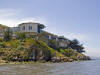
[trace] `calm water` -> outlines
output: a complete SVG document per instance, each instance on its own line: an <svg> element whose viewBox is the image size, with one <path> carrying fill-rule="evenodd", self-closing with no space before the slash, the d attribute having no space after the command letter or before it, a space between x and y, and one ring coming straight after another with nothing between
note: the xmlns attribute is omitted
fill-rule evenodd
<svg viewBox="0 0 100 75"><path fill-rule="evenodd" d="M90 61L78 62L66 63L62 63L48 64L43 63L39 64L33 64L19 65L4 65L0 66L0 75L100 75L100 60L94 60Z"/></svg>

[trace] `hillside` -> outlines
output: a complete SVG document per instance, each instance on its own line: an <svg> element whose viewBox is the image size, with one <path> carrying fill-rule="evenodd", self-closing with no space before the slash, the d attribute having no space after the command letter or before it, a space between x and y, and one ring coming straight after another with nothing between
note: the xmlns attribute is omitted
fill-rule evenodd
<svg viewBox="0 0 100 75"><path fill-rule="evenodd" d="M12 62L19 61L19 62L26 61L39 61L44 62L48 61L55 62L69 62L81 60L90 60L90 58L81 53L83 53L84 52L84 48L82 44L80 44L78 40L69 40L70 42L66 48L59 48L58 45L58 41L54 40L52 40L45 38L45 36L50 35L51 35L56 38L57 37L59 36L43 31L41 34L39 33L35 35L31 35L30 33L29 37L27 37L27 33L21 32L16 32L16 37L12 37L11 31L7 30L4 34L4 38L0 38L0 61L1 63L3 59L4 62L9 62L14 61ZM4 25L0 25L1 30L2 29L6 28L8 27Z"/></svg>
<svg viewBox="0 0 100 75"><path fill-rule="evenodd" d="M64 55L53 49L48 46L48 45L41 41L36 41L32 39L25 39L24 41L16 40L12 40L8 42L6 42L2 41L0 44L0 55L3 60L12 61L25 61L26 60L27 61L32 60L36 61L37 60L43 60L48 61L53 57L55 56L61 58L66 57Z"/></svg>
<svg viewBox="0 0 100 75"><path fill-rule="evenodd" d="M19 62L24 61L42 61L40 62L45 61L59 62L63 61L61 62L67 62L79 60L88 60L88 56L87 58L86 56L75 51L71 49L72 50L68 49L67 51L62 49L59 53L57 50L56 50L50 47L45 43L43 41L39 41L38 39L38 41L30 38L25 38L27 39L21 40L13 39L9 41L6 41L8 42L2 40L1 38L0 42L1 40L0 45L0 59L8 62L13 61L13 62L16 61L21 61ZM69 55L71 56L68 56Z"/></svg>
<svg viewBox="0 0 100 75"><path fill-rule="evenodd" d="M0 24L0 29L3 29L8 27L8 26Z"/></svg>

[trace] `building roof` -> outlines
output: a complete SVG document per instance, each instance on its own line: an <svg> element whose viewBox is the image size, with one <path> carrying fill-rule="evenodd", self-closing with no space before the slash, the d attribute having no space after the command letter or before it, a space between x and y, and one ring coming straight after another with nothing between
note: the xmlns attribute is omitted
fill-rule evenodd
<svg viewBox="0 0 100 75"><path fill-rule="evenodd" d="M57 38L68 39L63 36L60 36Z"/></svg>
<svg viewBox="0 0 100 75"><path fill-rule="evenodd" d="M46 27L42 24L34 22L25 22L27 23L22 23L18 25L20 26L24 24L36 24L42 28L42 29Z"/></svg>
<svg viewBox="0 0 100 75"><path fill-rule="evenodd" d="M62 36L59 36L58 39L62 39L68 41L69 41L66 37Z"/></svg>

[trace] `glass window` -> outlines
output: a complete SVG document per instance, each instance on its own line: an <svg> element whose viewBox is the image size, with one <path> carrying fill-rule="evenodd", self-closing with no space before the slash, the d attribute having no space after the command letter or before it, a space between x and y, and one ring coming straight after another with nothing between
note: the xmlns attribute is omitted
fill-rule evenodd
<svg viewBox="0 0 100 75"><path fill-rule="evenodd" d="M25 26L23 26L22 30L25 30Z"/></svg>
<svg viewBox="0 0 100 75"><path fill-rule="evenodd" d="M38 33L42 32L41 31L41 27L39 25L38 27Z"/></svg>
<svg viewBox="0 0 100 75"><path fill-rule="evenodd" d="M29 30L32 30L32 26L29 26Z"/></svg>

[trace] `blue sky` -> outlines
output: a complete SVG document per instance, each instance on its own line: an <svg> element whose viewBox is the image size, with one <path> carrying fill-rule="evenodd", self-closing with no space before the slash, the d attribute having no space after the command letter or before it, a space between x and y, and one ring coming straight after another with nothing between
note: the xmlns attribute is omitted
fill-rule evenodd
<svg viewBox="0 0 100 75"><path fill-rule="evenodd" d="M46 25L46 30L57 35L63 35L70 39L78 38L77 39L82 43L83 43L86 48L86 54L92 56L100 57L100 45L99 47L100 39L100 34L99 36L100 30L100 0L0 0L0 23L3 24L7 25L13 27L11 26L16 26L20 23L22 22L33 21L42 23Z"/></svg>

